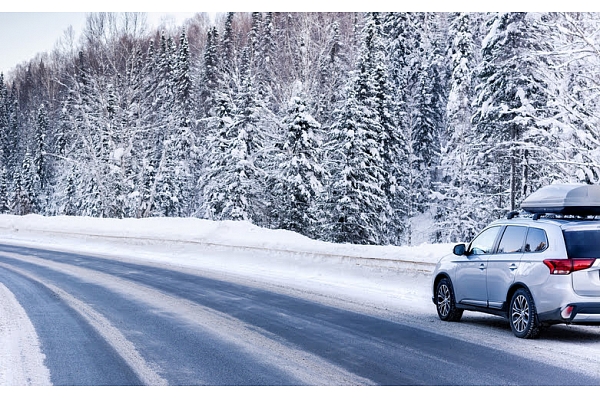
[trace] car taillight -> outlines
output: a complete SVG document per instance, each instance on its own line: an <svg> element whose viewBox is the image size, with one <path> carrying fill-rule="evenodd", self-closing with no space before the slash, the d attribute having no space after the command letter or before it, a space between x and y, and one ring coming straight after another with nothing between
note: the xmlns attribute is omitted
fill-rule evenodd
<svg viewBox="0 0 600 400"><path fill-rule="evenodd" d="M546 266L550 269L550 274L562 275L566 275L572 272L587 269L591 267L597 259L589 258L591 259L585 258L587 259L547 259L543 261Z"/></svg>

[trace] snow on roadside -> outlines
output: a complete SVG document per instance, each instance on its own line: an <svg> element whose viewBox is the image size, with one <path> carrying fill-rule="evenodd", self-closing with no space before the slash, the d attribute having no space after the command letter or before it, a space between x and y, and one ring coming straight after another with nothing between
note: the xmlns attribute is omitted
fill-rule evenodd
<svg viewBox="0 0 600 400"><path fill-rule="evenodd" d="M383 246L371 246L327 243L311 239L290 231L265 229L240 221L212 221L190 218L107 219L60 216L56 217L0 215L0 242L118 258L124 261L142 261L166 267L175 266L238 276L302 291L319 291L334 295L341 293L345 299L350 295L357 304L366 299L382 307L400 300L408 300L417 307L430 311L429 276L439 258L451 252L452 244L423 244L411 247Z"/></svg>
<svg viewBox="0 0 600 400"><path fill-rule="evenodd" d="M0 282L0 384L10 386L41 385L45 386L50 385L50 373L43 363L44 359L36 332L25 311L18 302L11 291Z"/></svg>
<svg viewBox="0 0 600 400"><path fill-rule="evenodd" d="M192 218L105 219L85 217L71 217L67 216L47 217L35 215L20 216L0 215L0 238L15 239L24 238L31 240L38 236L44 241L70 237L89 238L153 240L172 241L255 248L354 257L434 263L442 256L451 250L451 244L424 244L412 247L382 246L369 246L327 243L311 239L290 231L261 228L244 221L211 221Z"/></svg>

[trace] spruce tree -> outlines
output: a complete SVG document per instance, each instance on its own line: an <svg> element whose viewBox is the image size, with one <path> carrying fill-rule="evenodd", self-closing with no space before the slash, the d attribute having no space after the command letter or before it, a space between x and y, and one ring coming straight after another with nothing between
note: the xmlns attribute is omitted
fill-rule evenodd
<svg viewBox="0 0 600 400"><path fill-rule="evenodd" d="M475 45L472 32L473 26L470 13L455 13L451 15L449 36L451 40L448 50L451 64L450 89L446 111L448 123L447 140L442 150L441 165L442 175L436 213L438 228L435 240L441 241L463 241L473 237L480 225L473 203L478 189L474 184L480 171L475 162L477 154L472 146L476 139L471 123L472 109L471 105L474 94L474 82L473 71L476 64Z"/></svg>
<svg viewBox="0 0 600 400"><path fill-rule="evenodd" d="M382 244L387 243L385 228L389 222L390 208L384 189L386 183L383 151L384 129L379 111L380 98L376 70L376 63L379 59L378 54L379 33L376 20L372 14L366 21L361 33L361 50L354 75L347 88L347 99L333 128L335 156L333 160L338 166L332 177L333 181L330 198L330 215L332 219L330 225L331 237L334 241L362 244Z"/></svg>
<svg viewBox="0 0 600 400"><path fill-rule="evenodd" d="M315 235L312 231L315 227L315 201L322 191L325 177L325 171L322 165L322 134L320 124L309 114L305 101L300 97L296 96L290 99L286 117L282 120L283 130L283 146L278 167L278 172L276 192L278 199L279 224L282 229L287 229L307 235Z"/></svg>
<svg viewBox="0 0 600 400"><path fill-rule="evenodd" d="M538 32L535 21L529 20L526 13L494 13L487 23L489 33L483 42L482 61L478 68L478 78L480 82L476 89L473 120L477 134L481 141L477 146L481 156L479 162L485 172L479 181L481 191L493 199L493 207L487 211L490 216L498 215L508 210L515 210L517 206L531 191L534 183L527 167L531 154L525 144L527 133L535 124L538 109L542 109L547 102L545 83L537 71L538 67L532 55L539 45Z"/></svg>

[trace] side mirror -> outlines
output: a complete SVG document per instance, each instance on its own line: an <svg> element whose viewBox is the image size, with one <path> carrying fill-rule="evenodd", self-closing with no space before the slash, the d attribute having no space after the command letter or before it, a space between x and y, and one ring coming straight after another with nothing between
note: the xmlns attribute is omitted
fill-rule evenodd
<svg viewBox="0 0 600 400"><path fill-rule="evenodd" d="M464 244L459 244L455 246L453 250L453 254L458 256L462 256L466 254L466 245Z"/></svg>

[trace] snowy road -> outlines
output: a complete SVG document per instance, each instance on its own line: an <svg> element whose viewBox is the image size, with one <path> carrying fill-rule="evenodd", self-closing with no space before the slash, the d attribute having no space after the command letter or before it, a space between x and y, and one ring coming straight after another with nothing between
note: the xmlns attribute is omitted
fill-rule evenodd
<svg viewBox="0 0 600 400"><path fill-rule="evenodd" d="M429 385L593 385L599 383L596 376L517 354L478 340L489 335L509 341L508 346L536 343L508 337L500 319L466 316L466 323L439 325L450 328L449 333L436 333L430 326L441 324L429 314L418 312L415 319L373 307L351 299L345 306L343 296L334 296L242 279L231 275L173 266L168 267L14 246L0 245L0 280L21 304L34 326L45 361L37 370L38 382L45 368L53 385ZM582 332L590 339L600 339L599 334ZM475 339L461 335L460 325L464 331L472 333ZM424 282L427 278L412 276L413 282Z"/></svg>
<svg viewBox="0 0 600 400"><path fill-rule="evenodd" d="M437 318L429 287L433 262L452 249L452 244L424 245L410 247L341 245L318 242L287 231L262 229L243 222L218 222L189 219L108 220L77 217L0 216L0 385L99 385L103 384L188 385L303 385L467 384L594 385L600 384L600 327L554 326L536 340L515 339L505 319L466 311L460 323L444 323Z"/></svg>

